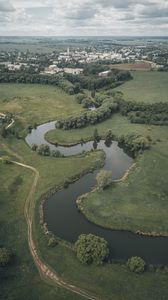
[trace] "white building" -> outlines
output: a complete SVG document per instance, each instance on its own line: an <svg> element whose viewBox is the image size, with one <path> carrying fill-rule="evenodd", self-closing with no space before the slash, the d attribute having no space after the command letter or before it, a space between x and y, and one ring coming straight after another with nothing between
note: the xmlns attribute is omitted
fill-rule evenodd
<svg viewBox="0 0 168 300"><path fill-rule="evenodd" d="M15 71L20 70L22 66L26 67L28 65L24 63L23 65L23 63L17 64L11 64L11 63L7 65L8 70L11 71Z"/></svg>
<svg viewBox="0 0 168 300"><path fill-rule="evenodd" d="M111 70L107 70L109 71L100 72L98 75L101 77L107 77L111 72Z"/></svg>
<svg viewBox="0 0 168 300"><path fill-rule="evenodd" d="M83 69L79 68L64 68L63 70L64 72L69 74L78 75L83 73Z"/></svg>

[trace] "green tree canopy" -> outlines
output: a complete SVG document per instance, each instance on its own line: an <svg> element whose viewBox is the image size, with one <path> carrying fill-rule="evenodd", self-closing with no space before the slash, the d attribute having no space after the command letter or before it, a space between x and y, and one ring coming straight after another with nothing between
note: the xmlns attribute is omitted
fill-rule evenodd
<svg viewBox="0 0 168 300"><path fill-rule="evenodd" d="M112 142L113 134L112 136L112 131L110 130L108 130L105 135L105 144L106 146L110 146Z"/></svg>
<svg viewBox="0 0 168 300"><path fill-rule="evenodd" d="M77 254L77 258L79 259L82 264L88 264L95 263L98 265L102 264L104 260L108 257L109 253L108 245L107 241L103 238L91 234L85 235L87 234L84 234L80 235L76 243L75 244L75 249Z"/></svg>
<svg viewBox="0 0 168 300"><path fill-rule="evenodd" d="M103 189L109 185L112 181L112 173L110 171L104 170L99 170L101 171L97 174L96 178L98 187L101 189Z"/></svg>
<svg viewBox="0 0 168 300"><path fill-rule="evenodd" d="M93 136L94 140L95 141L99 142L100 140L100 138L97 128L95 128Z"/></svg>
<svg viewBox="0 0 168 300"><path fill-rule="evenodd" d="M130 257L132 258L128 259L127 263L127 267L128 267L130 271L137 273L141 273L144 272L146 264L144 260L140 257L136 257L136 256L134 257Z"/></svg>

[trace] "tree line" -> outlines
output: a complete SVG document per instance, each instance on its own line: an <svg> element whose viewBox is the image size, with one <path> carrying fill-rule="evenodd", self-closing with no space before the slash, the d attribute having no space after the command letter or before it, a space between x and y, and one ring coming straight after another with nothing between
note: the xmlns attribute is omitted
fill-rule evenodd
<svg viewBox="0 0 168 300"><path fill-rule="evenodd" d="M80 128L84 127L88 125L93 125L101 122L109 118L113 113L117 112L118 108L118 104L111 101L111 98L107 98L104 102L103 100L102 106L93 111L88 111L76 116L70 116L69 118L63 119L58 120L56 124L56 128L67 130L70 129Z"/></svg>
<svg viewBox="0 0 168 300"><path fill-rule="evenodd" d="M117 98L116 103L118 103L119 109L122 115L127 116L131 122L132 123L146 124L157 125L168 125L168 103L161 102L157 103L150 104L142 103L143 102L138 103L131 101L126 101L122 99L118 99Z"/></svg>
<svg viewBox="0 0 168 300"><path fill-rule="evenodd" d="M71 95L72 95L79 92L79 86L76 86L71 83L65 78L61 75L49 75L33 74L22 72L24 73L17 73L8 72L4 73L1 73L0 76L0 83L18 83L31 84L35 84L52 85L57 86L63 90L67 93Z"/></svg>
<svg viewBox="0 0 168 300"><path fill-rule="evenodd" d="M87 75L82 74L78 75L68 74L65 73L64 76L69 82L74 83L76 82L79 83L81 88L84 89L92 90L96 90L107 87L109 88L111 87L113 88L121 84L125 81L132 79L131 73L129 71L113 70L112 70L109 75L110 76L102 77L91 75L90 74L86 76Z"/></svg>

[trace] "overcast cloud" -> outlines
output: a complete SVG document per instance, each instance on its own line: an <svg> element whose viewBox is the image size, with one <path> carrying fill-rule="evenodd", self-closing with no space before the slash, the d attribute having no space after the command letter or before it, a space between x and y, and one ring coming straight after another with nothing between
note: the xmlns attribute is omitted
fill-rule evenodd
<svg viewBox="0 0 168 300"><path fill-rule="evenodd" d="M0 35L47 35L56 36L63 35L67 36L80 35L161 35L168 35L168 0L91 0L69 0L65 1L61 0L0 0Z"/></svg>

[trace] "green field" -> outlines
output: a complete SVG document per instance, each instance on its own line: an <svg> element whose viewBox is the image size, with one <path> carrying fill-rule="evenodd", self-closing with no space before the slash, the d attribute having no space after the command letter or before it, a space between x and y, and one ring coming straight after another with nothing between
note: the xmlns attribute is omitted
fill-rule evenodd
<svg viewBox="0 0 168 300"><path fill-rule="evenodd" d="M90 194L83 200L82 204L83 212L89 220L103 226L114 229L121 229L130 230L134 232L140 230L140 232L157 234L168 235L168 221L167 217L168 205L168 188L167 184L168 172L168 161L167 157L168 139L167 140L153 145L151 150L145 152L142 156L137 159L136 166L131 173L125 182L117 183L108 188L103 191L98 191Z"/></svg>
<svg viewBox="0 0 168 300"><path fill-rule="evenodd" d="M96 126L90 126L81 130L80 129L67 131L61 130L53 130L47 134L47 139L53 142L56 141L62 143L66 142L67 143L88 139L92 137L95 128L97 128L102 137L109 128L115 136L119 136L133 133L140 134L144 136L150 136L152 140L151 149L147 151L137 159L137 167L125 183L118 184L102 192L92 193L83 202L82 207L88 219L98 224L112 228L119 229L128 229L134 231L140 230L142 231L149 232L154 231L158 233L168 234L167 211L168 199L167 195L168 161L167 151L168 145L168 132L166 126L152 126L136 124L132 124L125 118L119 115L115 115L110 119Z"/></svg>
<svg viewBox="0 0 168 300"><path fill-rule="evenodd" d="M68 158L55 158L39 156L28 147L23 140L19 140L13 137L4 139L0 138L0 155L8 154L12 159L20 160L34 167L39 171L40 175L35 196L35 204L34 225L33 229L34 239L40 255L46 263L50 265L61 277L71 284L81 287L97 295L102 299L113 300L168 300L168 274L164 269L153 272L148 271L141 275L137 275L128 271L125 265L113 264L105 264L101 266L82 266L76 258L74 252L62 242L54 248L47 247L48 239L44 234L39 223L39 208L43 194L55 187L62 186L65 181L83 174L99 165L103 158L102 152L99 151ZM90 220L107 227L147 231L168 234L167 212L168 208L168 190L167 185L168 171L168 131L166 126L154 126L135 124L131 124L128 119L116 113L108 120L95 126L89 126L83 129L66 131L60 130L54 130L46 135L51 142L72 143L92 138L95 127L100 135L104 135L109 128L116 137L124 134L137 133L152 139L151 149L137 158L137 164L125 182L116 184L102 192L90 194L83 204L85 213ZM0 272L0 299L24 300L43 300L85 299L56 286L52 286L41 280L28 249L27 238L27 228L23 213L25 201L33 181L33 175L30 171L14 165L0 164L0 202L1 206L0 215L0 244L14 250L15 260L4 270ZM11 111L22 126L18 127L22 132L28 124L41 123L79 112L82 108L77 104L72 96L68 96L63 92L54 87L33 85L1 84L0 89L0 112ZM149 76L160 76L158 83L163 85L164 95L166 95L167 84L165 82L165 73L161 73L145 72ZM153 87L150 93L144 92L146 102L156 102L152 93ZM133 80L119 88L127 91L127 85L133 84ZM135 84L140 76L136 71ZM141 71L140 82L145 77Z"/></svg>
<svg viewBox="0 0 168 300"><path fill-rule="evenodd" d="M22 129L27 127L28 125L32 125L35 123L40 124L46 122L50 120L55 120L59 117L66 116L69 114L81 112L82 107L74 101L74 97L68 95L64 92L56 87L39 85L19 84L0 84L0 112L9 112L13 113L17 122L19 122Z"/></svg>
<svg viewBox="0 0 168 300"><path fill-rule="evenodd" d="M76 258L73 252L62 244L60 244L55 248L47 248L47 239L42 232L39 223L39 207L41 195L56 185L61 185L66 180L97 164L101 156L93 154L82 158L76 157L65 159L56 159L40 157L30 150L22 141L11 140L1 141L3 150L10 154L9 149L23 157L25 163L30 163L40 171L40 179L35 199L36 199L35 221L34 236L40 252L43 259L56 270L58 274L72 284L82 287L93 293L98 295L103 299L132 300L136 299L140 300L149 298L153 300L162 299L167 299L168 292L167 283L167 275L164 271L154 272L147 272L139 276L129 272L124 265L108 264L99 267L95 266L82 266ZM2 209L0 217L3 223L0 232L0 240L5 241L5 245L15 250L16 261L8 267L3 275L7 275L8 280L1 280L1 299L20 299L24 296L25 299L58 299L82 299L82 298L59 288L49 286L42 282L34 266L27 247L27 235L26 226L23 214L24 201L32 182L33 178L30 171L25 172L22 168L11 165L1 165L1 175L3 172L3 179L1 176L1 193L2 197L1 204ZM20 176L23 180L22 184L16 186L16 180Z"/></svg>
<svg viewBox="0 0 168 300"><path fill-rule="evenodd" d="M114 114L110 119L98 124L88 126L82 129L67 130L63 130L59 129L52 130L46 134L46 139L52 143L68 144L73 143L80 142L82 138L84 140L89 140L93 138L95 128L97 128L99 134L103 137L110 128L115 137L132 133L140 134L146 137L150 135L152 137L153 141L157 141L159 139L164 140L168 138L167 127L165 126L158 126L139 124L132 124L127 118L122 116L119 114Z"/></svg>
<svg viewBox="0 0 168 300"><path fill-rule="evenodd" d="M15 259L13 263L3 270L0 274L1 281L0 298L4 300L7 299L31 299L59 299L80 299L82 298L57 287L51 289L48 285L42 282L28 250L27 239L27 228L24 216L24 204L34 177L31 171L26 171L22 168L17 166L11 165L0 164L0 173L4 175L0 177L0 200L1 207L0 214L0 220L1 224L0 231L0 244L13 250L15 254ZM63 184L64 180L68 180L74 176L78 176L81 172L85 172L89 169L93 168L102 160L102 156L101 152L87 154L86 156L63 159L42 158L30 150L23 142L9 139L9 141L0 140L1 144L1 149L13 159L15 158L14 153L12 156L11 151L16 152L19 156L23 157L24 162L30 164L38 169L40 173L39 183L36 195L36 200L38 200L42 195L52 188ZM37 235L40 236L41 228L38 228L40 232L35 231ZM42 237L46 245L47 242L42 233ZM37 206L37 214L39 214L39 206ZM51 255L48 246L48 255Z"/></svg>
<svg viewBox="0 0 168 300"><path fill-rule="evenodd" d="M168 73L166 72L149 72L133 71L135 72L131 72L133 76L133 80L130 81L117 88L114 89L114 91L120 91L124 93L124 99L126 100L130 100L138 102L152 103L157 102L167 102L168 100Z"/></svg>
<svg viewBox="0 0 168 300"><path fill-rule="evenodd" d="M0 269L0 299L4 300L8 299L17 300L23 299L28 300L44 300L48 299L55 300L55 299L59 300L72 299L76 300L81 298L65 290L61 289L56 286L52 288L44 282L41 279L30 255L27 242L27 228L23 212L25 200L31 186L33 178L32 173L16 166L12 165L4 165L0 164L0 172L4 175L0 177L0 204L1 208L0 213L0 244L11 249L14 253L14 258L11 264L7 267Z"/></svg>

